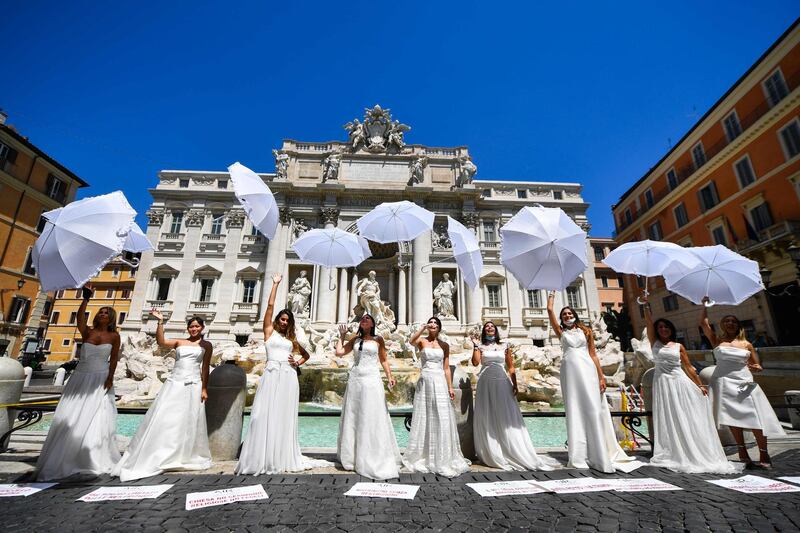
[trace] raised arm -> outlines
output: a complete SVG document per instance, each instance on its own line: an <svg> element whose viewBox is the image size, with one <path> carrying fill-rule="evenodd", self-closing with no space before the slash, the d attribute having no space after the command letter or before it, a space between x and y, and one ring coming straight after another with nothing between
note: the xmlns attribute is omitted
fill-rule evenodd
<svg viewBox="0 0 800 533"><path fill-rule="evenodd" d="M108 374L104 386L105 390L108 390L112 388L115 371L118 361L118 357L120 346L120 338L119 334L114 334L109 362Z"/></svg>
<svg viewBox="0 0 800 533"><path fill-rule="evenodd" d="M339 357L341 357L352 351L355 339L355 337L349 341L345 342L344 340L347 333L347 326L343 324L339 326L339 337L336 345L335 354Z"/></svg>
<svg viewBox="0 0 800 533"><path fill-rule="evenodd" d="M449 345L443 341L439 341L440 346L441 346L444 353L443 358L443 368L448 388L449 396L452 401L455 397L455 393L453 388L451 371L449 361Z"/></svg>
<svg viewBox="0 0 800 533"><path fill-rule="evenodd" d="M679 343L681 364L684 371L687 375L700 389L704 395L708 394L707 388L702 382L693 366L683 345Z"/></svg>
<svg viewBox="0 0 800 533"><path fill-rule="evenodd" d="M593 336L590 332L587 337L588 350L590 357L595 365L598 375L600 390L601 394L605 392L606 388L606 382L599 359L596 353L595 343L594 342Z"/></svg>
<svg viewBox="0 0 800 533"><path fill-rule="evenodd" d="M554 306L555 291L549 291L547 301L547 310L550 324L553 330L555 335L560 338L562 334L558 318L556 317L553 306Z"/></svg>
<svg viewBox="0 0 800 533"><path fill-rule="evenodd" d="M643 291L639 299L643 306L646 323L647 334L651 347L658 339L657 332L656 332L648 299L647 293Z"/></svg>
<svg viewBox="0 0 800 533"><path fill-rule="evenodd" d="M478 366L481 360L481 356L480 347L478 343L480 339L470 336L470 341L472 342L473 346L471 361L473 366Z"/></svg>
<svg viewBox="0 0 800 533"><path fill-rule="evenodd" d="M208 398L208 393L207 389L210 370L210 361L212 356L213 348L212 344L207 341L202 341L201 345L204 349L204 355L201 368L201 380L202 384L201 395L201 402L204 403Z"/></svg>
<svg viewBox="0 0 800 533"><path fill-rule="evenodd" d="M507 345L505 352L505 361L507 369L508 374L511 381L512 387L512 394L516 397L517 391L517 380L513 357L513 353L510 345Z"/></svg>
<svg viewBox="0 0 800 533"><path fill-rule="evenodd" d="M156 340L159 346L164 348L175 349L179 344L177 340L166 339L164 335L163 322L164 318L161 312L153 308L150 313L150 314L157 319Z"/></svg>
<svg viewBox="0 0 800 533"><path fill-rule="evenodd" d="M378 344L379 350L379 360L382 367L386 375L388 382L389 389L393 389L396 384L396 380L393 378L387 356L385 348L385 343L382 337L378 336L374 338Z"/></svg>
<svg viewBox="0 0 800 533"><path fill-rule="evenodd" d="M273 283L265 312L264 313L263 323L262 327L265 341L273 333L273 326L272 326L274 310L274 306L276 298L278 286L282 278L281 274L272 274L272 278Z"/></svg>
<svg viewBox="0 0 800 533"><path fill-rule="evenodd" d="M707 314L707 308L705 305L706 302L710 300L706 296L702 301L701 308L702 308L700 325L705 335L711 343L712 347L718 347L719 341L716 335L711 327Z"/></svg>
<svg viewBox="0 0 800 533"><path fill-rule="evenodd" d="M418 349L423 348L419 344L420 338L427 329L427 324L423 324L419 330L417 331L410 337L409 342Z"/></svg>
<svg viewBox="0 0 800 533"><path fill-rule="evenodd" d="M93 292L90 285L86 284L82 290L82 300L77 312L77 324L78 330L81 334L82 338L82 342L87 342L90 334L90 329L88 326L86 316L86 309Z"/></svg>

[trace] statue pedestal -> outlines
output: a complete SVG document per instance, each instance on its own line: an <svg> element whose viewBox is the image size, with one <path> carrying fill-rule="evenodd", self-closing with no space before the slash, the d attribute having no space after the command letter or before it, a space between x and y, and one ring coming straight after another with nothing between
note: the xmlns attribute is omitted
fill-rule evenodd
<svg viewBox="0 0 800 533"><path fill-rule="evenodd" d="M234 364L223 364L212 371L209 376L208 385L208 399L205 406L210 450L213 461L230 461L236 459L241 441L246 390L246 376L245 371Z"/></svg>

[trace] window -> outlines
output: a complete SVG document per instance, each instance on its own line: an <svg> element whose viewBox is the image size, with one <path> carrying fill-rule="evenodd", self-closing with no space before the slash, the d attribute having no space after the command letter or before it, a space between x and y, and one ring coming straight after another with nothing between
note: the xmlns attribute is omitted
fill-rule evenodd
<svg viewBox="0 0 800 533"><path fill-rule="evenodd" d="M756 181L756 177L749 156L745 156L734 164L734 169L739 181L740 187L744 188Z"/></svg>
<svg viewBox="0 0 800 533"><path fill-rule="evenodd" d="M563 198L563 192L561 191L553 191L553 196L554 200L562 200Z"/></svg>
<svg viewBox="0 0 800 533"><path fill-rule="evenodd" d="M674 168L667 171L666 176L668 187L670 191L674 189L678 186L678 178Z"/></svg>
<svg viewBox="0 0 800 533"><path fill-rule="evenodd" d="M491 189L483 189L482 192L482 196L487 197L491 197Z"/></svg>
<svg viewBox="0 0 800 533"><path fill-rule="evenodd" d="M519 199L523 199L527 198L527 190L523 189L518 189L517 192L517 196Z"/></svg>
<svg viewBox="0 0 800 533"><path fill-rule="evenodd" d="M44 229L46 225L47 221L47 219L42 215L40 215L40 217L37 223L36 230L40 234Z"/></svg>
<svg viewBox="0 0 800 533"><path fill-rule="evenodd" d="M501 307L502 303L501 298L500 285L487 285L488 302L489 306L494 308Z"/></svg>
<svg viewBox="0 0 800 533"><path fill-rule="evenodd" d="M34 275L35 273L35 269L33 263L33 258L32 249L30 249L24 266L23 271L25 274Z"/></svg>
<svg viewBox="0 0 800 533"><path fill-rule="evenodd" d="M653 189L649 189L645 191L645 202L648 208L652 207L654 204L654 196L652 190Z"/></svg>
<svg viewBox="0 0 800 533"><path fill-rule="evenodd" d="M750 210L750 215L752 219L754 227L756 231L761 231L773 225L774 224L768 204L765 202Z"/></svg>
<svg viewBox="0 0 800 533"><path fill-rule="evenodd" d="M125 312L120 312L118 316L118 324L123 324L127 315L127 313Z"/></svg>
<svg viewBox="0 0 800 533"><path fill-rule="evenodd" d="M742 131L741 127L736 111L734 110L724 119L723 124L727 139L729 142L733 140L740 135Z"/></svg>
<svg viewBox="0 0 800 533"><path fill-rule="evenodd" d="M212 220L211 224L210 233L214 235L221 235L224 216L224 213L212 213Z"/></svg>
<svg viewBox="0 0 800 533"><path fill-rule="evenodd" d="M538 290L527 290L528 303L528 307L534 308L538 308L542 307L541 302L541 292Z"/></svg>
<svg viewBox="0 0 800 533"><path fill-rule="evenodd" d="M157 285L157 290L156 299L160 301L164 301L169 299L169 291L172 279L173 278L167 277L158 278Z"/></svg>
<svg viewBox="0 0 800 533"><path fill-rule="evenodd" d="M51 339L46 339L44 342L43 349L46 351L50 351L51 347L52 341Z"/></svg>
<svg viewBox="0 0 800 533"><path fill-rule="evenodd" d="M797 156L800 152L800 123L798 120L794 120L780 131L780 136L786 157L787 160Z"/></svg>
<svg viewBox="0 0 800 533"><path fill-rule="evenodd" d="M228 187L228 180L218 180L217 183L217 188L220 189L227 189Z"/></svg>
<svg viewBox="0 0 800 533"><path fill-rule="evenodd" d="M179 187L182 188L188 188L190 180L188 179L180 179L179 182Z"/></svg>
<svg viewBox="0 0 800 533"><path fill-rule="evenodd" d="M62 346L65 347L69 346L71 342L71 340L67 338L62 340Z"/></svg>
<svg viewBox="0 0 800 533"><path fill-rule="evenodd" d="M50 300L46 300L44 306L42 313L43 318L44 317L48 317L50 315L52 308L53 302Z"/></svg>
<svg viewBox="0 0 800 533"><path fill-rule="evenodd" d="M624 214L625 216L625 220L627 224L628 225L632 224L633 220L632 213L630 208L626 208Z"/></svg>
<svg viewBox="0 0 800 533"><path fill-rule="evenodd" d="M711 230L712 238L715 244L727 246L727 240L724 228L722 225L716 227Z"/></svg>
<svg viewBox="0 0 800 533"><path fill-rule="evenodd" d="M603 288L607 288L609 287L608 278L607 276L601 276L601 284Z"/></svg>
<svg viewBox="0 0 800 533"><path fill-rule="evenodd" d="M663 234L660 223L658 221L649 226L648 233L651 240L655 240L657 241L663 239Z"/></svg>
<svg viewBox="0 0 800 533"><path fill-rule="evenodd" d="M130 296L130 290L128 289L123 289L121 295L121 299L128 299Z"/></svg>
<svg viewBox="0 0 800 533"><path fill-rule="evenodd" d="M487 242L495 242L495 228L494 221L483 221L483 240Z"/></svg>
<svg viewBox="0 0 800 533"><path fill-rule="evenodd" d="M253 303L255 298L256 280L242 280L243 288L242 303Z"/></svg>
<svg viewBox="0 0 800 533"><path fill-rule="evenodd" d="M65 183L54 175L50 174L47 178L46 189L46 193L48 197L55 200L60 202L64 200L65 194Z"/></svg>
<svg viewBox="0 0 800 533"><path fill-rule="evenodd" d="M706 157L702 143L702 141L692 148L692 156L695 168L699 168L706 163Z"/></svg>
<svg viewBox="0 0 800 533"><path fill-rule="evenodd" d="M684 203L680 203L673 210L676 222L676 227L680 228L686 225L689 221L685 205Z"/></svg>
<svg viewBox="0 0 800 533"><path fill-rule="evenodd" d="M701 209L704 212L712 208L719 203L719 198L715 184L713 181L698 191L698 196Z"/></svg>
<svg viewBox="0 0 800 533"><path fill-rule="evenodd" d="M58 322L60 318L60 312L58 311L54 311L51 315L49 321L50 324L58 324Z"/></svg>
<svg viewBox="0 0 800 533"><path fill-rule="evenodd" d="M76 299L82 299L82 289L77 289L74 297Z"/></svg>
<svg viewBox="0 0 800 533"><path fill-rule="evenodd" d="M204 302L208 302L212 300L212 295L214 282L214 278L205 278L200 280L200 288L199 301Z"/></svg>
<svg viewBox="0 0 800 533"><path fill-rule="evenodd" d="M567 299L568 305L574 309L581 308L581 301L580 297L579 288L575 286L571 286L566 288Z"/></svg>
<svg viewBox="0 0 800 533"><path fill-rule="evenodd" d="M172 217L170 229L170 233L180 233L181 231L183 216L183 211L172 211Z"/></svg>
<svg viewBox="0 0 800 533"><path fill-rule="evenodd" d="M677 296L673 294L663 298L662 300L665 312L668 312L678 310L679 307L678 304Z"/></svg>
<svg viewBox="0 0 800 533"><path fill-rule="evenodd" d="M10 147L3 143L0 143L0 168L4 168L6 162L13 164L15 163L18 152Z"/></svg>
<svg viewBox="0 0 800 533"><path fill-rule="evenodd" d="M788 95L789 91L780 69L778 69L768 78L762 83L770 106L774 106L775 105Z"/></svg>
<svg viewBox="0 0 800 533"><path fill-rule="evenodd" d="M112 271L112 277L118 278L120 275L120 268L118 267L114 267Z"/></svg>
<svg viewBox="0 0 800 533"><path fill-rule="evenodd" d="M622 276L618 276L617 281L618 281L618 285L620 288L624 288L624 277Z"/></svg>
<svg viewBox="0 0 800 533"><path fill-rule="evenodd" d="M15 296L12 300L10 310L8 317L9 322L18 323L22 323L26 320L30 303L30 299Z"/></svg>
<svg viewBox="0 0 800 533"><path fill-rule="evenodd" d="M604 250L603 247L597 246L594 247L594 251L595 261L599 262L604 260L605 256Z"/></svg>
<svg viewBox="0 0 800 533"><path fill-rule="evenodd" d="M253 236L258 236L260 233L258 229L254 224L251 228L251 230L250 234Z"/></svg>
<svg viewBox="0 0 800 533"><path fill-rule="evenodd" d="M63 299L65 295L65 290L63 289L56 291L55 296L56 299Z"/></svg>
<svg viewBox="0 0 800 533"><path fill-rule="evenodd" d="M106 298L108 299L112 299L114 296L114 289L107 289L106 294Z"/></svg>

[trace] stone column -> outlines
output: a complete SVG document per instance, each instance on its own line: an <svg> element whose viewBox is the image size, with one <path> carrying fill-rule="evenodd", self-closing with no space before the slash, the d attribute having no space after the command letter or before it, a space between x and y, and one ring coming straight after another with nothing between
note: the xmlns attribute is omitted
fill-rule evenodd
<svg viewBox="0 0 800 533"><path fill-rule="evenodd" d="M430 232L426 231L413 241L412 270L413 281L412 290L412 314L410 322L423 322L432 315L432 284L430 271L426 272L422 272L422 267L431 262L430 261L431 239Z"/></svg>
<svg viewBox="0 0 800 533"><path fill-rule="evenodd" d="M202 228L205 217L205 210L201 208L194 208L189 210L184 219L186 226L186 235L180 271L175 282L175 286L170 289L173 297L172 314L168 322L175 328L185 329L183 322L188 313L189 304L196 296L193 290L194 272L196 265L196 255L202 234Z"/></svg>
<svg viewBox="0 0 800 533"><path fill-rule="evenodd" d="M406 271L406 267L399 267L398 272L398 295L397 306L398 312L397 316L398 324L407 324L407 290Z"/></svg>
<svg viewBox="0 0 800 533"><path fill-rule="evenodd" d="M319 270L319 277L317 281L318 295L316 321L327 324L332 324L336 319L336 292L330 289L331 281L336 282L336 269L330 269L322 266ZM331 229L337 226L339 212L338 208L332 207L324 207L321 211L321 215L326 229Z"/></svg>
<svg viewBox="0 0 800 533"><path fill-rule="evenodd" d="M472 290L465 282L463 285L464 295L464 299L466 310L464 314L466 318L465 323L470 324L476 324L482 322L482 292L480 283ZM479 220L478 214L474 212L464 212L461 217L461 222L468 228L474 232L477 231Z"/></svg>
<svg viewBox="0 0 800 533"><path fill-rule="evenodd" d="M230 319L233 305L238 293L236 286L236 268L241 240L242 229L246 215L242 209L235 209L228 212L226 218L226 224L228 231L226 238L224 264L221 277L218 281L220 286L217 295L216 312L214 322L220 324L230 325Z"/></svg>
<svg viewBox="0 0 800 533"><path fill-rule="evenodd" d="M349 304L348 315L349 317L349 310L351 310L357 305L358 301L356 286L357 286L359 280L357 271L354 267L350 287L350 299Z"/></svg>
<svg viewBox="0 0 800 533"><path fill-rule="evenodd" d="M264 280L261 286L260 302L259 307L259 321L263 321L267 306L269 296L272 286L271 276L280 268L282 273L285 256L284 236L288 234L289 210L287 207L282 207L279 212L279 224L274 237L268 243L267 259L265 267ZM283 280L283 284L288 283L288 280Z"/></svg>
<svg viewBox="0 0 800 533"><path fill-rule="evenodd" d="M388 294L386 299L394 310L397 311L396 288L396 280L395 267L391 266L389 271Z"/></svg>
<svg viewBox="0 0 800 533"><path fill-rule="evenodd" d="M516 329L523 328L522 314L522 310L525 305L522 293L523 290L520 284L511 274L507 272L506 284L508 293L508 300L507 305L509 317L509 329L514 328Z"/></svg>
<svg viewBox="0 0 800 533"><path fill-rule="evenodd" d="M346 268L340 268L340 276L338 290L338 316L337 321L340 323L346 323L349 313L348 306L349 302L348 285L348 272Z"/></svg>

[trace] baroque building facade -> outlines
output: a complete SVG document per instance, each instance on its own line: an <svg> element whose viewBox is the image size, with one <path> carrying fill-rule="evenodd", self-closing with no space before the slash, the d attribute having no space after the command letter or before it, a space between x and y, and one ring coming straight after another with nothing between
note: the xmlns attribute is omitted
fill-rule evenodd
<svg viewBox="0 0 800 533"><path fill-rule="evenodd" d="M439 312L446 333L458 337L480 322L492 320L517 342L543 345L549 338L544 291L526 291L500 263L500 228L524 205L559 206L588 231L587 208L578 183L475 180L476 168L466 147L439 148L405 143L403 134L411 128L392 120L388 109L368 108L363 119L346 124L350 140L319 143L284 140L280 150L274 150L276 173L260 174L274 194L280 209L280 223L274 239L268 241L254 229L235 197L228 172L169 170L161 171L148 215L147 235L156 248L142 256L129 314L122 331L155 331L155 322L147 315L153 307L165 313L167 332L176 335L184 330L185 318L196 315L206 318L207 339L243 342L261 337L261 321L274 272L285 277L279 287L276 308L294 307L300 324L311 336L332 332L336 324L354 320L359 292L365 283L376 283L394 330L403 331ZM301 262L290 245L308 229L325 227L357 232L356 220L381 203L402 200L414 202L436 214L434 231L398 245L370 243L372 257L355 268L328 269ZM485 262L479 286L472 290L461 279L446 231L448 215L476 232ZM584 274L557 298L557 305L571 303L586 320L600 309L592 261ZM434 291L444 292L453 306L442 313L434 305Z"/></svg>

